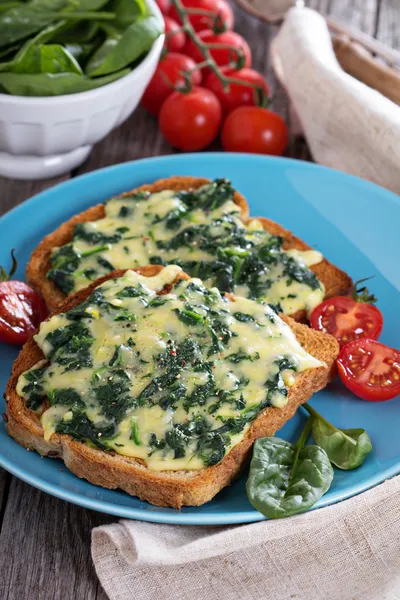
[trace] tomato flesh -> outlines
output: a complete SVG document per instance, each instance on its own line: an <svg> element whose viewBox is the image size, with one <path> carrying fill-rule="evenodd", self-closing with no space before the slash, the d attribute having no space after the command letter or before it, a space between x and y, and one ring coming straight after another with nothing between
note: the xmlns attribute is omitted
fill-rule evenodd
<svg viewBox="0 0 400 600"><path fill-rule="evenodd" d="M41 321L45 319L47 315L47 309L44 300L31 288L23 282L19 281L4 281L0 283L0 341L15 345L20 345L26 342L40 325Z"/></svg>
<svg viewBox="0 0 400 600"><path fill-rule="evenodd" d="M343 382L354 394L363 399L371 401L382 401L390 399L400 394L400 351L387 346L373 339L363 338L346 344L340 352L337 361L339 374Z"/></svg>
<svg viewBox="0 0 400 600"><path fill-rule="evenodd" d="M352 341L363 338L378 339L383 327L383 319L381 311L375 306L366 303L358 302L348 297L337 296L324 301L313 310L310 317L310 323L311 327L332 335L337 339L341 347Z"/></svg>

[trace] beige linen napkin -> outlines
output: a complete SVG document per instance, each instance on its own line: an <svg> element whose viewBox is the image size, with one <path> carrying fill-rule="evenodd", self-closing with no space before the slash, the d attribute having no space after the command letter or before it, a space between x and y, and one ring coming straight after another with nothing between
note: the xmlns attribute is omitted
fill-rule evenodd
<svg viewBox="0 0 400 600"><path fill-rule="evenodd" d="M400 194L400 107L381 94L350 76L342 70L334 54L326 22L320 14L308 8L292 8L272 45L272 54L275 70L288 92L303 128L314 159L321 164L365 178Z"/></svg>
<svg viewBox="0 0 400 600"><path fill-rule="evenodd" d="M124 520L119 523L94 529L92 537L92 555L100 581L111 600L363 600L400 600L400 476L348 501L288 519L227 527L202 527L163 525ZM400 193L399 159L400 155L400 109L378 93L353 79L341 71L332 50L325 22L316 12L306 9L292 9L274 44L274 58L300 117L315 159L322 163L370 179Z"/></svg>
<svg viewBox="0 0 400 600"><path fill-rule="evenodd" d="M253 524L225 527L176 526L124 520L117 524L101 526L92 531L92 556L101 584L111 600L384 600L400 600L400 477L396 477L365 493L338 504L288 519L258 522Z"/></svg>

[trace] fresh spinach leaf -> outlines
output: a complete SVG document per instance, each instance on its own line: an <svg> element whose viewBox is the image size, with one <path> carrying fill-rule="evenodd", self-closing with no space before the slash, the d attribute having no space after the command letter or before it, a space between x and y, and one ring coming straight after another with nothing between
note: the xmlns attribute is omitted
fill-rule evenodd
<svg viewBox="0 0 400 600"><path fill-rule="evenodd" d="M158 17L153 16L149 16L131 24L123 33L119 39L107 39L104 45L99 48L86 65L85 73L92 77L96 77L117 72L131 64L143 54L149 50L154 42L163 32L163 26Z"/></svg>
<svg viewBox="0 0 400 600"><path fill-rule="evenodd" d="M48 73L73 73L82 74L82 70L74 57L69 53L67 49L60 45L56 44L41 44L36 46L32 46L28 52L11 67L10 72L17 73L31 74Z"/></svg>
<svg viewBox="0 0 400 600"><path fill-rule="evenodd" d="M330 487L333 477L333 469L325 451L317 445L305 445L311 429L311 420L309 419L303 432L296 445L276 437L267 437L258 439L255 443L246 487L248 497L252 505L263 514L269 518L277 518L288 517L305 511L313 506Z"/></svg>
<svg viewBox="0 0 400 600"><path fill-rule="evenodd" d="M128 69L124 69L106 76L93 79L74 73L63 73L21 74L6 72L0 73L0 87L7 93L20 96L49 96L64 95L83 92L103 86L127 75L131 71Z"/></svg>
<svg viewBox="0 0 400 600"><path fill-rule="evenodd" d="M42 0L40 1L25 3L0 13L0 47L4 47L27 38L36 33L54 21L63 17L59 11L68 5L68 0ZM48 14L51 9L52 13Z"/></svg>
<svg viewBox="0 0 400 600"><path fill-rule="evenodd" d="M341 429L334 426L308 404L303 404L304 408L308 411L312 419L312 434L315 441L320 447L324 449L332 463L339 468L345 470L355 469L363 463L367 455L371 452L372 448L371 440L367 432L363 428L349 429Z"/></svg>
<svg viewBox="0 0 400 600"><path fill-rule="evenodd" d="M113 22L113 26L122 29L126 28L132 23L145 15L147 11L145 0L112 0L106 6L105 10L115 13L115 18Z"/></svg>

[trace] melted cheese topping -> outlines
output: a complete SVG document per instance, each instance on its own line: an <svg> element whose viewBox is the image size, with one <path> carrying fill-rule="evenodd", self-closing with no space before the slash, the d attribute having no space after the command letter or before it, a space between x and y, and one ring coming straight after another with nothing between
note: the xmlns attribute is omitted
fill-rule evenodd
<svg viewBox="0 0 400 600"><path fill-rule="evenodd" d="M219 462L243 437L252 420L267 406L283 407L287 401L288 388L295 383L297 373L324 365L302 348L292 331L266 304L239 297L234 301L227 300L215 288L207 290L197 278L178 282L169 294L158 295L165 285L175 280L180 268L172 265L165 268L156 277L146 278L128 270L122 278L110 280L97 288L83 304L43 322L34 338L48 360L20 376L16 392L26 399L28 407L41 409L38 399L48 398L51 406L40 415L46 441L55 432L64 433L101 448L143 460L149 468L157 470L199 469Z"/></svg>
<svg viewBox="0 0 400 600"><path fill-rule="evenodd" d="M152 194L141 194L112 199L105 204L106 216L102 219L78 225L71 244L55 250L52 259L53 267L47 275L66 293L84 288L92 281L114 269L125 269L150 264L178 263L189 275L200 276L208 287L217 286L220 290L255 299L261 298L286 314L292 314L299 310L310 311L324 299L324 287L308 268L322 260L322 255L317 251L282 250L282 239L271 235L264 230L260 221L253 219L246 225L240 220L240 208L232 201L234 190L225 182L215 183L190 193L167 190Z"/></svg>

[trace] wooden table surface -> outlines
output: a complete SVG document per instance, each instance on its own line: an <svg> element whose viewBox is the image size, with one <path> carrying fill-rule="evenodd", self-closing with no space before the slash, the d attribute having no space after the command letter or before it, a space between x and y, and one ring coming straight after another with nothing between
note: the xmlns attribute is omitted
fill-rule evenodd
<svg viewBox="0 0 400 600"><path fill-rule="evenodd" d="M106 596L97 579L90 556L90 535L93 527L115 521L114 517L81 508L50 496L26 484L0 469L0 600L106 600ZM96 146L86 163L66 176L44 181L14 181L0 178L0 213L4 213L36 193L64 180L98 168L138 158L170 154L172 150L158 132L156 120L139 108L131 118ZM400 48L400 14L398 0L314 0L306 4L341 19L344 23L357 27L393 47ZM287 117L287 98L274 77L268 55L269 44L274 34L274 29L243 13L237 11L236 30L248 40L252 50L254 67L263 73L270 82L274 99L272 109ZM311 160L304 141L292 140L288 152L289 156Z"/></svg>

